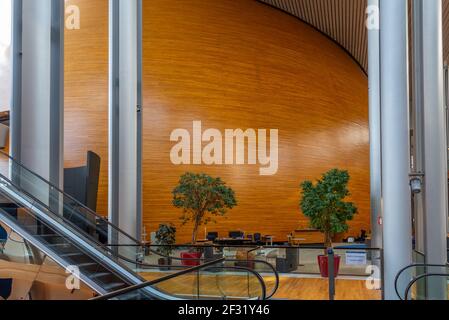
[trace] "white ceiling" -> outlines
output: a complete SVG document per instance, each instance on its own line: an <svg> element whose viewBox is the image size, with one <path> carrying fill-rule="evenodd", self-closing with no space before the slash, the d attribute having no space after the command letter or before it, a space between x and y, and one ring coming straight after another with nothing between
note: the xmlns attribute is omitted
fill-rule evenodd
<svg viewBox="0 0 449 320"><path fill-rule="evenodd" d="M367 30L365 26L367 0L258 0L262 2L284 11L294 16L311 25L331 38L343 47L361 66L366 73L368 68L367 51ZM449 57L449 0L443 0L444 42L444 56L447 61Z"/></svg>

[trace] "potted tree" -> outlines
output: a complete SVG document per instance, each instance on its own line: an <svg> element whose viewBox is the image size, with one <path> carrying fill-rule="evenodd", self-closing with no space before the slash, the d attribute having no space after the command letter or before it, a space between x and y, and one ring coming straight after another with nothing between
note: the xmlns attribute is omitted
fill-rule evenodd
<svg viewBox="0 0 449 320"><path fill-rule="evenodd" d="M156 245L158 245L157 252L162 256L158 260L158 264L162 266L167 266L171 265L171 260L170 256L173 251L173 247L176 243L176 227L172 224L160 224L159 228L156 233ZM169 269L167 268L160 268L163 269Z"/></svg>
<svg viewBox="0 0 449 320"><path fill-rule="evenodd" d="M347 232L349 228L347 221L351 221L358 210L353 203L344 201L350 194L348 189L348 185L350 178L348 171L333 169L323 175L315 184L311 181L304 181L301 185L301 194L300 207L304 215L310 219L311 227L322 232L324 236L324 242L325 248L331 248L333 236L339 233ZM328 277L328 258L326 254L318 257L318 263L320 267L320 272L323 277ZM338 275L340 263L340 256L335 255L335 275Z"/></svg>
<svg viewBox="0 0 449 320"><path fill-rule="evenodd" d="M177 208L182 209L183 213L181 217L183 226L190 222L193 223L192 238L192 244L196 246L198 234L200 226L212 222L216 222L213 218L225 216L228 209L231 209L237 205L234 191L230 188L219 178L214 178L205 174L186 173L180 177L179 184L173 191L173 205ZM189 252L181 255L181 257L196 259L201 259L202 252Z"/></svg>

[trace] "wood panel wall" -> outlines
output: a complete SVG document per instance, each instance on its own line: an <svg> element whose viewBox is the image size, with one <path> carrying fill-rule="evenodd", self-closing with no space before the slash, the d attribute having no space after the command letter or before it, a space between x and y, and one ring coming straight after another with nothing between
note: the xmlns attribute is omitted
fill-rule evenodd
<svg viewBox="0 0 449 320"><path fill-rule="evenodd" d="M108 0L67 0L66 5L78 5L81 13L81 24L79 30L65 30L65 37L65 131L64 136L65 167L85 166L86 162L87 151L91 150L100 155L102 161L99 186L98 205L99 214L107 215L108 209L108 68Z"/></svg>
<svg viewBox="0 0 449 320"><path fill-rule="evenodd" d="M352 198L361 212L351 224L351 234L358 234L361 228L369 230L369 151L367 79L353 60L335 44L319 33L293 17L253 0L183 0L144 0L143 4L144 34L144 122L143 197L144 223L148 231L154 231L159 223L174 222L178 227L178 243L190 241L191 225L180 227L180 212L171 205L171 192L181 175L187 171L202 172L223 178L235 191L239 205L225 217L207 227L207 231L217 231L224 237L231 229L273 235L279 240L285 240L287 234L300 227L308 227L307 219L299 212L299 184L305 179L314 179L333 167L348 169L352 177L351 186ZM90 149L102 155L103 163L100 185L99 211L106 214L107 208L107 0L71 0L81 6L81 30L66 32L66 166L83 164L86 150ZM180 127L192 131L192 121L202 121L204 128L229 129L279 129L279 172L274 176L259 176L259 166L174 166L170 160L170 151L174 144L170 140L171 131ZM200 237L205 236L202 228Z"/></svg>

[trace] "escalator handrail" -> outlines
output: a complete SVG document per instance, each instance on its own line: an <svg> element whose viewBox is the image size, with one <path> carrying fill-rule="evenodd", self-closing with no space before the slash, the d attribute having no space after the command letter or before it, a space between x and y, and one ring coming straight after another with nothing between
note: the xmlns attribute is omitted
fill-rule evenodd
<svg viewBox="0 0 449 320"><path fill-rule="evenodd" d="M255 262L256 263L260 263L266 265L272 270L275 277L275 284L273 289L271 293L266 296L266 299L271 299L277 292L279 288L280 282L280 277L278 271L269 263L265 261L261 260L240 260L232 259L228 259L224 262L232 262L247 263L251 263Z"/></svg>
<svg viewBox="0 0 449 320"><path fill-rule="evenodd" d="M88 213L98 219L105 223L137 244L141 246L141 242L136 239L135 238L119 228L100 215L77 200L72 196L66 193L56 186L38 174L32 171L16 160L9 155L0 150L0 155L1 155L7 158L15 164L30 173L34 176L41 180L55 190L60 193L65 197L66 197L74 203L74 208L76 204L76 206L80 207ZM19 187L7 178L6 180L11 183L17 188L25 192L30 196L37 201L42 204L41 202L32 195L31 195L20 187ZM4 178L4 176L0 174ZM46 206L45 204L42 205Z"/></svg>
<svg viewBox="0 0 449 320"><path fill-rule="evenodd" d="M184 275L213 265L224 261L226 259L222 258L201 265L192 267L188 269L175 273L169 275L155 280L148 281L121 289L115 291L101 296L90 299L91 300L108 300L127 293L141 289L146 288L144 287L152 286L161 282L175 278L175 277Z"/></svg>
<svg viewBox="0 0 449 320"><path fill-rule="evenodd" d="M47 205L43 203L38 199L25 190L18 186L9 179L4 176L5 175L0 174L0 178L3 179L22 192L27 196L31 198L31 199L36 205L37 203L53 215L46 215L56 222L55 218L61 219L66 224L75 231L92 242L96 246L103 249L105 251L110 254L112 258L116 260L115 262L120 264L121 268L129 269L125 266L119 263L119 260L124 260L134 264L137 262L126 258L116 253L110 248L100 242L89 234L88 234L70 221L70 220L63 216L55 214ZM102 265L106 268L108 266Z"/></svg>
<svg viewBox="0 0 449 320"><path fill-rule="evenodd" d="M399 291L398 286L398 282L399 278L403 273L409 269L417 267L449 267L449 265L439 265L429 264L425 264L419 263L421 264L412 264L400 270L396 276L394 282L395 291L398 297L402 300L404 300L400 294Z"/></svg>
<svg viewBox="0 0 449 320"><path fill-rule="evenodd" d="M266 300L266 287L262 277L257 273L252 270L246 268L238 267L213 267L217 264L225 261L225 258L221 258L207 263L184 270L155 280L149 281L122 289L116 291L108 294L91 299L89 300L109 300L119 296L151 286L170 280L174 278L210 267L219 268L233 269L240 270L244 270L251 273L256 276L260 283L262 288L262 300Z"/></svg>
<svg viewBox="0 0 449 320"><path fill-rule="evenodd" d="M411 289L415 283L424 278L433 277L444 277L449 278L449 274L437 273L425 273L427 274L423 274L413 279L409 284L406 289L405 294L405 301L408 301L408 297Z"/></svg>
<svg viewBox="0 0 449 320"><path fill-rule="evenodd" d="M269 267L272 271L275 277L275 285L272 291L267 295L266 299L271 299L277 292L279 288L280 282L280 277L278 272L273 265L265 261L261 260L247 260L229 259L223 258L226 260L224 262L252 263L257 263L265 265ZM147 246L149 251L164 258L180 261L203 261L205 258L185 258L173 257L165 255L153 250ZM164 266L157 266L140 262L134 261L125 257L117 255L118 258L127 262L146 268L151 268L162 267ZM176 268L181 268L181 266L173 266ZM118 245L119 247L124 246L128 246L126 245Z"/></svg>
<svg viewBox="0 0 449 320"><path fill-rule="evenodd" d="M268 266L273 272L275 279L275 284L273 289L270 294L266 295L266 299L271 299L277 292L279 288L280 282L280 278L279 274L275 268L269 263L265 261L259 260L239 260L222 258L225 260L222 262L234 262L246 264L253 263L260 263ZM118 255L118 258L125 261L129 263L135 264L137 266L142 267L142 269L148 268L150 269L161 268L165 268L184 269L188 266L165 265L154 265L138 262L133 261L125 257ZM253 270L255 272L260 275L260 273ZM189 258L185 260L190 260ZM231 268L230 266L226 268ZM236 266L232 268L237 268Z"/></svg>

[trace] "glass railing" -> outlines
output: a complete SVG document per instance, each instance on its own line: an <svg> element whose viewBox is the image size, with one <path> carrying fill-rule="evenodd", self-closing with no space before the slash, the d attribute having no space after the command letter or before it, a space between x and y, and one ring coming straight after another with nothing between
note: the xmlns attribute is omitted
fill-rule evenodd
<svg viewBox="0 0 449 320"><path fill-rule="evenodd" d="M395 279L395 291L400 300L408 300L416 298L427 297L431 296L431 290L429 291L430 287L437 288L433 285L427 283L428 278L426 274L449 274L449 265L443 265L425 264L425 255L417 251L414 251L413 258L414 264L408 266L399 271ZM409 290L413 284L413 290Z"/></svg>
<svg viewBox="0 0 449 320"><path fill-rule="evenodd" d="M147 280L154 280L158 278L173 274L191 267L201 265L215 260L224 258L223 266L231 268L237 267L241 267L249 269L257 273L263 278L267 291L266 299L272 298L276 293L279 287L280 280L279 275L275 268L268 262L254 259L251 253L258 248L242 247L235 248L223 247L216 247L207 245L197 246L170 246L169 250L167 246L153 245L149 245L144 248L145 255L142 261L132 261L123 257L121 259L129 265L134 271ZM240 254L234 255L226 254L233 250L237 250ZM184 258L185 254L188 256L195 254L200 258ZM169 256L164 254L170 254ZM117 246L122 247L122 245Z"/></svg>
<svg viewBox="0 0 449 320"><path fill-rule="evenodd" d="M447 272L447 268L430 268L434 270L428 273L422 274L414 278L407 286L404 292L404 300L448 300L449 292L449 272Z"/></svg>
<svg viewBox="0 0 449 320"><path fill-rule="evenodd" d="M17 232L0 222L1 228L6 231L7 237L5 240L4 250L0 253L0 261L1 267L0 278L0 286L2 289L0 295L0 299L11 300L85 300L94 296L93 290L90 289L79 280L74 273L71 277L67 272L76 270L67 270L59 265L52 259L29 242L22 238Z"/></svg>
<svg viewBox="0 0 449 320"><path fill-rule="evenodd" d="M59 264L65 267L70 266L77 268L76 272L80 274L81 280L90 285L96 290L100 292L104 291L109 292L129 286L132 282L118 272L111 272L110 268L105 266L105 260L110 259L109 253L101 248L98 248L96 253L90 252L88 247L95 248L95 245L81 234L76 234L75 230L65 227L66 233L60 231L58 225L64 222L58 220L58 217L46 220L36 215L36 211L43 212L49 217L53 215L51 212L45 212L46 208L29 198L20 202L16 201L5 192L5 181L3 181L0 190L0 216L6 225L17 228L17 232L31 236L33 239L33 244L42 251L56 259ZM120 266L122 270L126 270L124 266ZM74 241L74 238L78 238L79 242ZM14 205L17 209L11 210ZM85 245L80 245L82 241ZM72 232L71 236L67 235ZM59 217L60 220L64 218Z"/></svg>
<svg viewBox="0 0 449 320"><path fill-rule="evenodd" d="M117 292L93 299L94 300L145 300L149 299L147 292L149 288L157 290L175 299L186 300L266 300L266 289L265 284L261 276L252 270L244 267L229 267L224 265L225 259L216 260L205 264L193 267L186 270L171 274L164 277L141 284L117 291Z"/></svg>
<svg viewBox="0 0 449 320"><path fill-rule="evenodd" d="M260 274L264 280L267 288L267 298L300 300L309 298L302 290L293 290L293 288L300 287L307 288L304 292L323 287L327 288L329 280L321 275L318 257L324 254L324 246L267 246L263 247L246 245L240 246L230 246L210 244L161 246L157 245L149 245L145 247L143 261L146 265L136 265L134 270L147 280L173 273L187 267L202 264L221 257L226 258L226 266L242 266L247 267ZM335 247L334 254L339 257L340 262L337 279L337 283L344 283L348 290L341 290L337 285L337 296L346 299L359 299L378 300L382 298L382 250L354 245L346 246L342 244ZM317 299L326 299L330 297L321 293L315 295ZM188 256L193 256L192 253L197 253L197 258L182 258ZM283 283L283 290L278 290L281 282ZM352 286L356 290L351 290Z"/></svg>

